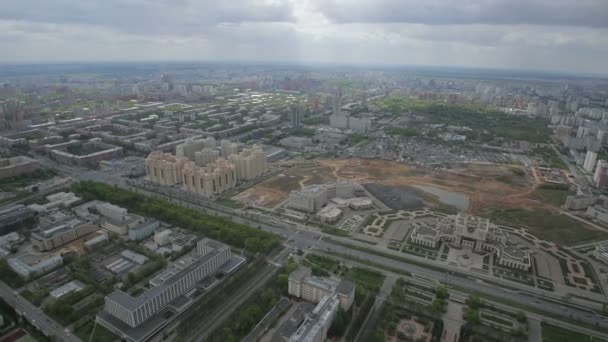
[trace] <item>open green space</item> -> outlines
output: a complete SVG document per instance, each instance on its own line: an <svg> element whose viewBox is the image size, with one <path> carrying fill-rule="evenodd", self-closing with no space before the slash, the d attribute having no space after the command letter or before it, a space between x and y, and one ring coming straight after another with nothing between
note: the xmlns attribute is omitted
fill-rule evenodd
<svg viewBox="0 0 608 342"><path fill-rule="evenodd" d="M189 230L193 232L231 245L255 253L269 253L281 244L278 236L252 227L232 222L226 218L210 215L200 210L186 208L162 199L150 197L127 190L93 181L79 182L72 186L72 191L85 200L91 200L95 199L112 203L144 216L154 218Z"/></svg>
<svg viewBox="0 0 608 342"><path fill-rule="evenodd" d="M594 339L590 336L569 330L553 325L542 323L542 334L543 342L571 342L575 341L577 342L594 341L598 341L598 339Z"/></svg>
<svg viewBox="0 0 608 342"><path fill-rule="evenodd" d="M391 113L396 116L411 113L425 117L430 123L466 126L473 129L465 134L469 140L490 141L498 137L514 140L524 140L535 143L541 143L548 142L552 131L547 126L549 122L547 119L533 118L509 115L499 111L474 105L446 104L438 102L421 100L400 96L394 96L373 101L383 110Z"/></svg>
<svg viewBox="0 0 608 342"><path fill-rule="evenodd" d="M501 209L493 211L489 216L493 219L508 225L513 224L526 226L531 232L540 238L562 245L578 243L608 238L608 233L591 228L584 223L565 215L539 208L532 208L528 209Z"/></svg>
<svg viewBox="0 0 608 342"><path fill-rule="evenodd" d="M567 197L576 193L566 185L560 185L542 184L534 191L533 195L543 202L559 207L565 203Z"/></svg>
<svg viewBox="0 0 608 342"><path fill-rule="evenodd" d="M567 166L559 156L557 152L551 147L540 147L533 150L534 155L542 158L546 165L546 166L556 168L563 169L567 169Z"/></svg>
<svg viewBox="0 0 608 342"><path fill-rule="evenodd" d="M368 292L378 292L381 287L385 277L382 273L366 268L357 267L348 268L344 273L343 277L352 281L357 285L357 290L361 289Z"/></svg>
<svg viewBox="0 0 608 342"><path fill-rule="evenodd" d="M32 172L13 177L1 179L0 182L0 189L4 191L13 191L19 188L27 186L32 184L36 182L43 181L51 178L57 175L56 171L49 169L38 169Z"/></svg>
<svg viewBox="0 0 608 342"><path fill-rule="evenodd" d="M109 342L117 341L118 337L108 330L99 324L95 324L95 320L91 320L91 321L82 325L77 329L76 328L75 334L83 341ZM93 330L94 328L94 332L92 335Z"/></svg>

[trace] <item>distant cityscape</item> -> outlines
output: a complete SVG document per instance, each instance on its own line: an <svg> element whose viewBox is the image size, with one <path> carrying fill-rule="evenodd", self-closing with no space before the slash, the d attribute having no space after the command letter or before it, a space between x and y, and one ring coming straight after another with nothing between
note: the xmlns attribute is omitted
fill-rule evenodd
<svg viewBox="0 0 608 342"><path fill-rule="evenodd" d="M202 63L88 63L6 67L0 75L0 341L483 341L587 341L608 339L608 80L598 77L495 70Z"/></svg>

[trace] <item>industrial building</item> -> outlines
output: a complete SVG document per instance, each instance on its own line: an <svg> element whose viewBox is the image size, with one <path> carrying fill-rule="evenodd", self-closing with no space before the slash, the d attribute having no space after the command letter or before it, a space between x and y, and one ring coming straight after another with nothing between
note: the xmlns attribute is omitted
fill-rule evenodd
<svg viewBox="0 0 608 342"><path fill-rule="evenodd" d="M63 264L63 258L59 255L55 255L44 258L45 259L35 264L29 264L24 262L18 258L11 258L7 260L7 262L10 268L21 277L25 279L29 279L36 276L40 276L45 274L57 268Z"/></svg>
<svg viewBox="0 0 608 342"><path fill-rule="evenodd" d="M19 204L4 209L0 209L0 235L7 234L16 230L23 227L25 223L33 219L35 212L29 208L23 205Z"/></svg>
<svg viewBox="0 0 608 342"><path fill-rule="evenodd" d="M99 229L99 227L94 224L75 217L52 227L46 227L38 231L32 232L31 236L31 240L35 248L36 248L40 251L48 251L62 246L72 241L87 235Z"/></svg>
<svg viewBox="0 0 608 342"><path fill-rule="evenodd" d="M137 229L145 220L142 216L130 213L125 209L109 203L96 200L93 200L73 208L73 212L79 217L98 224L101 228L119 235L127 235L130 229ZM144 233L145 229L141 232L136 232L132 235L135 237Z"/></svg>
<svg viewBox="0 0 608 342"><path fill-rule="evenodd" d="M177 298L190 290L200 281L206 277L215 274L219 268L231 258L231 251L227 246L208 239L203 239L197 243L197 254L189 265L183 266L175 264L162 274L150 281L151 287L137 297L133 297L127 293L120 290L115 291L106 297L104 311L131 327L136 327L153 315L160 311ZM98 321L105 322L98 317Z"/></svg>

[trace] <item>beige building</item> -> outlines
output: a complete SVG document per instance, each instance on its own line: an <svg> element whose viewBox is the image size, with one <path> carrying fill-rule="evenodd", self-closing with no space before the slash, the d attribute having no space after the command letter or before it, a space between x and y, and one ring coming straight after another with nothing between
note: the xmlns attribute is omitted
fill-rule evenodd
<svg viewBox="0 0 608 342"><path fill-rule="evenodd" d="M209 148L204 148L203 150L199 152L195 152L195 164L198 166L205 166L214 162L219 159L220 155L219 151Z"/></svg>
<svg viewBox="0 0 608 342"><path fill-rule="evenodd" d="M338 281L333 279L313 276L310 268L305 267L301 267L291 273L288 280L288 293L293 296L300 298L313 303L319 303L324 297L336 294L339 300L341 308L346 311L351 307L354 301L355 289L355 285L351 281L345 280Z"/></svg>
<svg viewBox="0 0 608 342"><path fill-rule="evenodd" d="M100 228L89 222L84 222L77 218L73 219L56 226L44 229L44 230L33 232L31 235L31 240L34 246L40 251L48 251L62 246L72 241L98 230Z"/></svg>
<svg viewBox="0 0 608 342"><path fill-rule="evenodd" d="M261 175L265 172L267 167L266 156L261 147L255 145L251 148L245 149L240 153L231 155L227 158L236 166L237 179L242 180L251 180Z"/></svg>
<svg viewBox="0 0 608 342"><path fill-rule="evenodd" d="M257 145L249 149L245 149L240 153L230 155L228 159L218 157L217 151L207 148L195 154L196 162L183 157L175 157L167 153L157 151L150 153L145 162L147 175L149 180L158 184L171 186L182 183L186 190L199 194L210 196L220 194L235 187L239 181L253 179L260 176L266 171L267 165L265 152Z"/></svg>
<svg viewBox="0 0 608 342"><path fill-rule="evenodd" d="M158 184L170 186L177 184L182 183L182 174L184 166L188 161L186 158L178 158L168 153L163 153L160 151L153 151L145 160L145 168L148 179Z"/></svg>
<svg viewBox="0 0 608 342"><path fill-rule="evenodd" d="M208 195L209 196L222 193L235 187L237 182L235 165L223 159L219 159L206 167L200 167L191 162L186 163L183 169L183 174L184 186L186 190L200 194Z"/></svg>
<svg viewBox="0 0 608 342"><path fill-rule="evenodd" d="M231 155L236 154L238 154L238 145L229 141L230 140L222 140L221 143L221 153L222 157L226 158Z"/></svg>

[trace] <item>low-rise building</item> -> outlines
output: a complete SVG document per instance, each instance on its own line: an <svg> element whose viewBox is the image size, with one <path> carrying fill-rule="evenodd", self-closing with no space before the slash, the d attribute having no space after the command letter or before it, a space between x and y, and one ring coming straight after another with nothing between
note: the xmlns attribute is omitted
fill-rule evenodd
<svg viewBox="0 0 608 342"><path fill-rule="evenodd" d="M160 222L156 220L149 220L128 230L128 236L129 240L138 241L142 240L154 234L155 230L159 228Z"/></svg>
<svg viewBox="0 0 608 342"><path fill-rule="evenodd" d="M59 267L63 264L63 258L59 255L54 255L48 257L41 261L37 263L33 264L26 263L18 258L13 258L6 260L10 268L21 277L25 279L29 279L33 277L43 275Z"/></svg>
<svg viewBox="0 0 608 342"><path fill-rule="evenodd" d="M77 281L71 281L53 290L49 293L52 298L56 300L57 300L69 294L78 292L84 289L84 285L81 283Z"/></svg>
<svg viewBox="0 0 608 342"><path fill-rule="evenodd" d="M608 208L598 205L594 205L596 206L591 206L587 208L586 215L603 223L608 223Z"/></svg>
<svg viewBox="0 0 608 342"><path fill-rule="evenodd" d="M84 221L75 217L52 227L46 227L31 234L31 240L34 246L41 251L48 251L62 246L72 241L98 230L99 227L89 222Z"/></svg>
<svg viewBox="0 0 608 342"><path fill-rule="evenodd" d="M439 219L434 225L430 224L417 224L410 235L409 240L411 243L433 248L439 248L439 242L444 241L456 248L461 248L470 249L478 253L487 252L495 253L499 265L527 271L531 268L531 258L528 252L513 246L507 246L508 237L508 233L490 222L488 219L460 213L456 215L452 215Z"/></svg>
<svg viewBox="0 0 608 342"><path fill-rule="evenodd" d="M567 196L564 206L565 209L570 210L583 210L585 209L594 203L594 199L592 196L582 195L569 195L571 196Z"/></svg>
<svg viewBox="0 0 608 342"><path fill-rule="evenodd" d="M34 159L24 156L17 156L9 158L0 158L0 179L19 176L19 175L31 173L40 168L40 162Z"/></svg>
<svg viewBox="0 0 608 342"><path fill-rule="evenodd" d="M0 209L0 235L7 234L16 230L24 226L26 222L31 221L34 217L35 212L29 208L23 205L19 204L4 209Z"/></svg>
<svg viewBox="0 0 608 342"><path fill-rule="evenodd" d="M606 241L595 246L594 254L594 258L605 263L608 263L608 244Z"/></svg>
<svg viewBox="0 0 608 342"><path fill-rule="evenodd" d="M316 216L317 216L322 223L333 223L339 220L342 215L342 210L337 207L337 206L330 204L329 204L317 212Z"/></svg>
<svg viewBox="0 0 608 342"><path fill-rule="evenodd" d="M27 207L39 213L43 213L48 211L52 209L63 207L70 207L81 200L81 198L70 192L60 192L46 196L48 202L44 204L32 204Z"/></svg>

